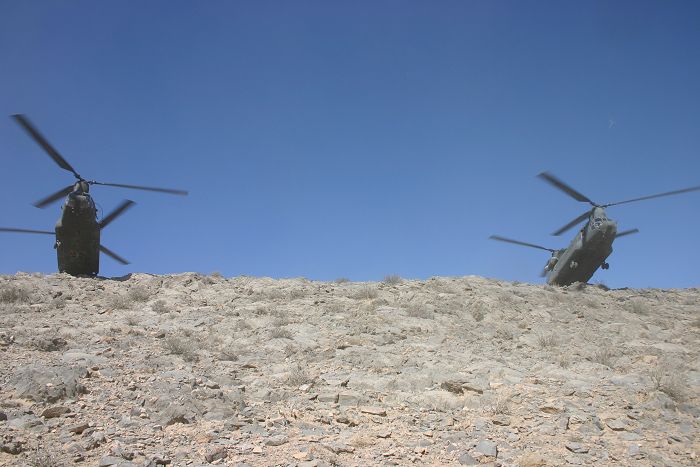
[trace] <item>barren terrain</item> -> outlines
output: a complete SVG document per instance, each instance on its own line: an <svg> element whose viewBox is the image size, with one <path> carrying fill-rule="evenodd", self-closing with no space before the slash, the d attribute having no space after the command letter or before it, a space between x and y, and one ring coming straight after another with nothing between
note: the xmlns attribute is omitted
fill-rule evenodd
<svg viewBox="0 0 700 467"><path fill-rule="evenodd" d="M247 465L521 465L698 465L700 450L700 290L606 289L600 286L554 287L505 282L475 277L405 280L391 276L381 283L327 282L191 274L164 276L137 274L118 279L94 279L22 273L0 277L0 465L64 466Z"/></svg>

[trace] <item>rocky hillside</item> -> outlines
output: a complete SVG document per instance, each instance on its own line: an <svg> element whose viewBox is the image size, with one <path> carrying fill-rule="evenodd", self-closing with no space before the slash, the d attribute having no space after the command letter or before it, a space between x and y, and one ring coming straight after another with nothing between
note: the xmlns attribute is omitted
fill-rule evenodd
<svg viewBox="0 0 700 467"><path fill-rule="evenodd" d="M64 466L244 465L513 465L526 466L580 464L611 465L699 465L700 448L700 289L668 290L608 290L594 286L558 288L469 277L418 281L389 277L382 283L326 282L187 274L164 276L138 274L116 279L85 279L62 274L0 276L0 465Z"/></svg>

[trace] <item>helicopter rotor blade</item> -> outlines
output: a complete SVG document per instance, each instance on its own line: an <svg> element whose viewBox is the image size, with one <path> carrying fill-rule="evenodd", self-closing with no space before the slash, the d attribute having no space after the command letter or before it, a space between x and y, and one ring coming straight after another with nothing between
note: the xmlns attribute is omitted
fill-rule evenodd
<svg viewBox="0 0 700 467"><path fill-rule="evenodd" d="M534 248L552 252L556 251L556 250L548 248L538 245L524 242L503 237L495 235L492 235L488 238L490 239L510 243Z"/></svg>
<svg viewBox="0 0 700 467"><path fill-rule="evenodd" d="M638 233L639 231L639 229L638 229L634 228L636 229L631 229L617 233L615 237L615 239L632 234Z"/></svg>
<svg viewBox="0 0 700 467"><path fill-rule="evenodd" d="M570 196L576 200L582 202L586 202L594 206L598 205L585 196L554 176L547 172L543 172L538 175L538 177L546 181L552 185Z"/></svg>
<svg viewBox="0 0 700 467"><path fill-rule="evenodd" d="M608 207L639 201L668 196L690 192L700 190L700 186L693 187L652 195L637 198L618 202L606 204L601 207Z"/></svg>
<svg viewBox="0 0 700 467"><path fill-rule="evenodd" d="M108 249L102 245L100 245L100 251L105 254L109 256L115 260L123 265L127 265L130 264L129 262L115 253Z"/></svg>
<svg viewBox="0 0 700 467"><path fill-rule="evenodd" d="M73 191L75 185L70 185L64 188L63 188L57 192L52 194L45 198L35 203L34 202L34 206L38 208L44 208L53 203L66 196Z"/></svg>
<svg viewBox="0 0 700 467"><path fill-rule="evenodd" d="M19 114L11 115L25 130L48 154L60 167L72 173L79 180L83 179L76 171L60 154L47 140L31 123L24 115Z"/></svg>
<svg viewBox="0 0 700 467"><path fill-rule="evenodd" d="M116 208L99 222L100 229L104 228L134 204L136 203L130 200L126 200Z"/></svg>
<svg viewBox="0 0 700 467"><path fill-rule="evenodd" d="M42 234L55 235L55 231L46 231L38 230L24 229L8 228L4 228L0 227L0 232L8 232L23 233Z"/></svg>
<svg viewBox="0 0 700 467"><path fill-rule="evenodd" d="M557 236L567 231L581 222L589 217L591 211L587 211L582 214L570 222L553 233L551 235Z"/></svg>
<svg viewBox="0 0 700 467"><path fill-rule="evenodd" d="M150 191L159 192L178 195L188 195L188 191L183 190L163 188L142 186L134 185L120 184L110 183L106 183L95 181L88 182L92 185L99 185L117 187Z"/></svg>

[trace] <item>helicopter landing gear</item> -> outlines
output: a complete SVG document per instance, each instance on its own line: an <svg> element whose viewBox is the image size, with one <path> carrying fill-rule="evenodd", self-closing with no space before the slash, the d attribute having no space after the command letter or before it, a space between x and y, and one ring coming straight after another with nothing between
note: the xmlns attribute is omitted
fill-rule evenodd
<svg viewBox="0 0 700 467"><path fill-rule="evenodd" d="M575 261L571 261L570 265L569 265L571 269L576 269L578 267L578 263Z"/></svg>
<svg viewBox="0 0 700 467"><path fill-rule="evenodd" d="M603 262L601 266L602 268L602 269L606 270L609 269L609 263L605 262Z"/></svg>

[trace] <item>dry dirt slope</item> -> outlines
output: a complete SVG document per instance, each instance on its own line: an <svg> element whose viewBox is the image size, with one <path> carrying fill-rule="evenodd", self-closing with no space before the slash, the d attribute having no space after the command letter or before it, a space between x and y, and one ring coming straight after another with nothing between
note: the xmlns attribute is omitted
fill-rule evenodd
<svg viewBox="0 0 700 467"><path fill-rule="evenodd" d="M20 274L0 277L0 465L9 465L275 465L472 465L480 463L527 466L577 464L616 465L698 465L700 450L700 290L605 290L597 286L558 288L468 277L413 281L390 278L383 283L317 282L301 279L231 278L187 274L164 276L137 274L117 280Z"/></svg>

